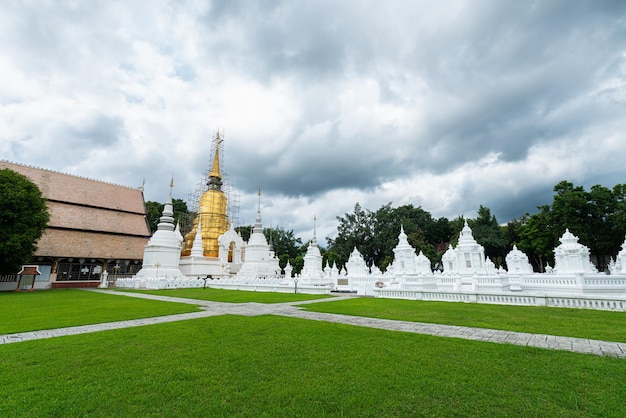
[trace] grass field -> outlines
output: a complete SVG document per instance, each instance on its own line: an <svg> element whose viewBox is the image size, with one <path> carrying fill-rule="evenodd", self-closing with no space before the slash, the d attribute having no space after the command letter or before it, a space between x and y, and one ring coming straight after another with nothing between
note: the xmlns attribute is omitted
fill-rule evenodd
<svg viewBox="0 0 626 418"><path fill-rule="evenodd" d="M276 416L623 416L623 401L626 397L626 362L618 359L513 346L425 336L270 316L254 317L223 316L0 346L0 416Z"/></svg>
<svg viewBox="0 0 626 418"><path fill-rule="evenodd" d="M237 303L255 302L258 303L284 303L289 302L322 299L333 297L329 295L317 295L286 293L239 291L210 288L188 288L186 289L148 290L121 290L124 292L131 292L146 293L163 296L178 297L220 302Z"/></svg>
<svg viewBox="0 0 626 418"><path fill-rule="evenodd" d="M389 331L283 317L267 316L253 317L220 316L11 344L0 345L0 416L104 416L108 417L183 416L513 416L622 417L626 395L626 361L622 359ZM105 296L81 291L31 292L15 300L0 293L0 311L4 316L21 313L46 293L49 314L66 305L66 295L85 300L97 322L111 313L101 306ZM451 303L439 306L413 302L416 310L437 311L442 323L449 316L458 319L457 308L475 306ZM146 313L146 300L119 296L109 296L127 305L125 309ZM382 305L364 305L368 309L395 310L407 308L393 300L380 300ZM342 302L325 302L336 309L355 309L353 299ZM503 306L474 305L494 309L493 317L510 317ZM182 305L156 301L154 308L175 307ZM11 299L12 310L6 310L2 304ZM593 317L597 311L580 311ZM525 326L534 327L535 316Z"/></svg>
<svg viewBox="0 0 626 418"><path fill-rule="evenodd" d="M73 289L60 289L43 291L17 293L11 292L0 292L0 334L5 334L108 322L198 311L196 307L188 304L172 303L102 294Z"/></svg>
<svg viewBox="0 0 626 418"><path fill-rule="evenodd" d="M593 310L541 307L530 307L420 301L374 298L355 298L341 301L307 304L304 308L311 311L400 320L476 327L584 338L621 342L626 342L626 312L616 312Z"/></svg>

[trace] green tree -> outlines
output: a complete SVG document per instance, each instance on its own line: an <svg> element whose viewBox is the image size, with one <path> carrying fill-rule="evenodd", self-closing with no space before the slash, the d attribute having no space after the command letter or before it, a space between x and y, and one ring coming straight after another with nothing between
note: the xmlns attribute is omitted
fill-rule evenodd
<svg viewBox="0 0 626 418"><path fill-rule="evenodd" d="M36 250L36 243L42 235L48 224L50 217L44 197L38 187L29 178L10 169L1 169L0 175L0 274L6 274L17 273L21 265L28 262Z"/></svg>
<svg viewBox="0 0 626 418"><path fill-rule="evenodd" d="M587 195L588 206L585 227L585 235L591 253L597 256L597 266L600 270L604 270L607 266L609 260L607 256L614 255L618 253L624 237L624 230L620 228L616 215L618 203L616 197L611 189L598 185L593 185Z"/></svg>
<svg viewBox="0 0 626 418"><path fill-rule="evenodd" d="M362 209L359 203L356 202L353 213L347 213L342 217L337 217L339 224L337 228L338 232L336 239L327 238L327 249L332 248L335 252L337 257L336 262L343 267L348 260L350 254L355 247L363 256L366 263L371 266L374 261L375 256L372 252L372 239L374 235L373 228L373 214L371 211Z"/></svg>
<svg viewBox="0 0 626 418"><path fill-rule="evenodd" d="M626 226L624 222L624 185L616 185L612 190L603 186L595 185L588 191L567 181L562 181L554 187L555 195L551 206L543 208L541 216L549 215L549 223L546 227L551 231L554 246L558 245L558 240L566 229L579 238L580 243L589 247L590 253L596 257L597 267L601 270L605 269L609 256L615 256L619 250L626 232Z"/></svg>
<svg viewBox="0 0 626 418"><path fill-rule="evenodd" d="M616 184L612 190L613 196L615 200L615 211L613 215L613 221L616 227L620 232L622 236L626 233L626 184Z"/></svg>
<svg viewBox="0 0 626 418"><path fill-rule="evenodd" d="M304 265L304 256L302 255L298 255L298 256L289 260L290 263L293 268L292 275L296 276L294 275L300 274L302 269Z"/></svg>
<svg viewBox="0 0 626 418"><path fill-rule="evenodd" d="M264 228L264 234L268 242L271 242L277 257L287 254L291 258L295 258L299 253L300 247L302 246L302 242L301 238L295 236L293 230L286 230L280 226L276 228Z"/></svg>
<svg viewBox="0 0 626 418"><path fill-rule="evenodd" d="M550 209L552 221L552 225L555 233L562 234L566 228L580 239L584 243L588 243L588 229L586 224L589 207L586 194L584 188L580 186L575 186L570 182L566 181L562 181L554 186L555 195Z"/></svg>
<svg viewBox="0 0 626 418"><path fill-rule="evenodd" d="M398 236L402 227L407 235L408 242L416 249L416 252L422 251L432 260L435 254L434 247L430 241L430 237L427 236L427 231L434 231L433 225L435 224L430 213L424 210L420 207L415 207L410 204L392 208L390 203L384 205L374 213L374 237L370 243L375 250L373 252L375 264L380 267L386 256L393 255L393 250L398 243Z"/></svg>
<svg viewBox="0 0 626 418"><path fill-rule="evenodd" d="M460 215L449 222L451 233L450 242L454 248L457 245L461 230L463 229L465 222L465 218L461 215Z"/></svg>
<svg viewBox="0 0 626 418"><path fill-rule="evenodd" d="M235 228L236 232L238 232L239 233L243 240L243 241L248 242L252 233L253 226L249 225L245 225L247 226L240 226Z"/></svg>
<svg viewBox="0 0 626 418"><path fill-rule="evenodd" d="M334 249L329 247L324 253L322 257L323 257L323 266L326 266L331 265L334 267L341 268L341 264L337 262L340 258L340 257Z"/></svg>
<svg viewBox="0 0 626 418"><path fill-rule="evenodd" d="M477 242L485 248L485 256L490 258L497 266L501 265L505 256L507 251L508 243L502 234L501 228L495 216L491 214L490 209L481 205L478 210L478 217L472 220L468 220L468 224L472 230L472 235Z"/></svg>
<svg viewBox="0 0 626 418"><path fill-rule="evenodd" d="M535 271L544 272L545 266L548 262L553 264L554 260L553 251L558 239L555 232L549 205L539 206L539 213L531 215L528 219L524 228L520 233L520 241L517 247L527 255Z"/></svg>
<svg viewBox="0 0 626 418"><path fill-rule="evenodd" d="M159 221L159 219L162 215L163 205L157 202L152 201L148 201L145 203L146 211L146 217L151 233L153 233L157 230L157 226Z"/></svg>
<svg viewBox="0 0 626 418"><path fill-rule="evenodd" d="M172 201L173 214L175 224L180 224L181 230L181 234L185 234L191 230L191 223L188 221L189 213L187 205L184 200L174 198ZM146 217L152 234L157 230L157 228L165 205L154 201L148 201L145 203L146 209Z"/></svg>
<svg viewBox="0 0 626 418"><path fill-rule="evenodd" d="M441 255L436 253L435 245L440 242L448 242L451 234L451 229L447 218L441 218L436 221L432 218L431 214L420 207L416 207L410 204L393 208L390 203L384 205L374 212L363 209L357 202L354 213L336 218L339 222L337 237L333 240L327 238L328 248L335 262L340 266L344 265L354 248L360 252L369 268L376 264L383 272L393 259L393 250L398 243L398 236L402 227L407 235L410 244L418 251L423 251L433 262L437 262Z"/></svg>
<svg viewBox="0 0 626 418"><path fill-rule="evenodd" d="M518 244L521 240L521 234L525 227L528 221L530 215L526 213L518 218L510 220L506 225L502 227L502 234L508 245L507 252L512 250L513 246Z"/></svg>

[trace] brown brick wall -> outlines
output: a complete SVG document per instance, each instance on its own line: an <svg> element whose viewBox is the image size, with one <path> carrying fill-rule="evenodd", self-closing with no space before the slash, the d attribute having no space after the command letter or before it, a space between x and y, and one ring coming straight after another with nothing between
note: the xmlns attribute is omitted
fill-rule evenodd
<svg viewBox="0 0 626 418"><path fill-rule="evenodd" d="M38 242L35 256L67 258L106 259L135 260L142 260L144 247L148 242L148 238L105 234L93 232L57 230L49 228Z"/></svg>
<svg viewBox="0 0 626 418"><path fill-rule="evenodd" d="M122 232L129 234L143 236L149 235L149 233L144 215L138 214L132 214L116 211L96 208L92 208L57 202L48 202L48 206L51 216L49 226L86 230L108 232Z"/></svg>

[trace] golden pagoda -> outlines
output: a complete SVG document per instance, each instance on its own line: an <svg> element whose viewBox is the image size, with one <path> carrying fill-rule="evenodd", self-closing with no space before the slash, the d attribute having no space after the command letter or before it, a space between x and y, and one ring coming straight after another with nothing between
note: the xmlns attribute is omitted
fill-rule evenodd
<svg viewBox="0 0 626 418"><path fill-rule="evenodd" d="M199 222L201 226L201 232L203 252L204 257L219 257L219 250L218 237L228 231L230 226L227 216L227 201L226 196L222 190L222 182L220 170L219 153L219 146L222 141L218 132L215 139L215 151L212 168L209 175L208 186L208 190L203 193L199 201L199 210L191 231L185 235L185 242L181 254L183 256L190 256L196 234Z"/></svg>

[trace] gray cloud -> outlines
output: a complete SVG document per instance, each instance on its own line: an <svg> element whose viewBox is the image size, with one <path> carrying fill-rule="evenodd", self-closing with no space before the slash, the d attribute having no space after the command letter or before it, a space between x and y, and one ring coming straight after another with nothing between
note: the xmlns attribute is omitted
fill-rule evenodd
<svg viewBox="0 0 626 418"><path fill-rule="evenodd" d="M625 156L623 124L626 99L625 3L620 1L566 2L423 1L419 2L329 1L220 1L194 2L161 0L146 7L144 2L60 2L35 6L14 1L0 5L0 39L5 47L0 52L0 154L4 158L133 186L147 178L146 199L164 201L172 175L183 198L194 188L211 161L210 138L217 128L226 130L225 166L232 184L242 192L242 219L254 220L256 190L260 185L271 222L311 235L312 210L318 214L320 230L333 231L336 216L352 209L357 200L372 210L387 202L420 204L436 216L474 215L480 204L490 207L501 223L551 201L552 186L564 178L588 186L597 181L610 187L623 181L621 167Z"/></svg>

